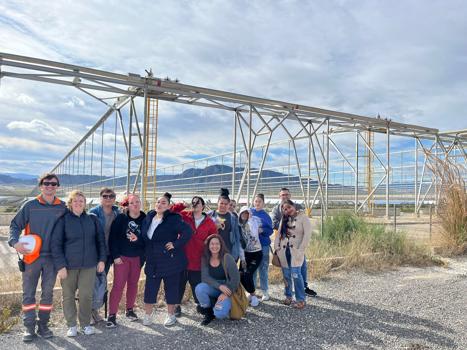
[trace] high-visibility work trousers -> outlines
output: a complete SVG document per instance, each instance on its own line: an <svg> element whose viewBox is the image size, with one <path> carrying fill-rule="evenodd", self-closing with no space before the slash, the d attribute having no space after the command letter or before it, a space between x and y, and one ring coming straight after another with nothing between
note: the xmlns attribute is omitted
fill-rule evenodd
<svg viewBox="0 0 467 350"><path fill-rule="evenodd" d="M39 279L41 277L41 296L38 311L39 323L46 325L50 318L50 312L52 311L53 301L53 290L57 273L53 264L52 258L49 256L40 256L37 260L30 264L25 264L25 270L22 274L23 296L22 308L23 314L23 322L26 327L33 327L36 322L36 291Z"/></svg>

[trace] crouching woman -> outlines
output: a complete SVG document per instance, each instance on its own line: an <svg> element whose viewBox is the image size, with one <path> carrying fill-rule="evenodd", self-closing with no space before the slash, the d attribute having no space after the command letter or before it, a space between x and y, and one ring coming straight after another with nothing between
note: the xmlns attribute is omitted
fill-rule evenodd
<svg viewBox="0 0 467 350"><path fill-rule="evenodd" d="M225 243L220 235L215 234L208 237L206 240L201 267L201 278L202 282L196 286L195 290L204 318L201 324L206 325L210 323L214 318L222 319L228 317L231 309L231 297L233 292L238 288L240 281L240 275L237 266L233 257L227 252ZM215 300L214 304L211 299Z"/></svg>
<svg viewBox="0 0 467 350"><path fill-rule="evenodd" d="M94 328L90 326L92 305L92 299L97 267L97 272L101 273L104 269L107 256L105 242L104 233L96 218L85 213L86 199L82 191L75 190L70 193L67 203L69 210L64 216L59 219L53 231L52 244L52 256L62 285L63 305L63 311L68 328L67 336L72 337L77 336L77 309L75 299L76 290L79 290L79 309L78 318L84 334L89 335L94 334Z"/></svg>

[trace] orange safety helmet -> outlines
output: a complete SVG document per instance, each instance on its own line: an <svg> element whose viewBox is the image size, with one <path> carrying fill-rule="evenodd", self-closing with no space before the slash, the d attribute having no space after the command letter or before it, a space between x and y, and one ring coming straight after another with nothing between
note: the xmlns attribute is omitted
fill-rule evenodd
<svg viewBox="0 0 467 350"><path fill-rule="evenodd" d="M23 243L27 243L25 247L29 249L31 253L24 254L24 255L23 259L26 264L30 264L37 260L39 257L42 244L42 240L40 236L36 234L27 234L20 237L19 242Z"/></svg>

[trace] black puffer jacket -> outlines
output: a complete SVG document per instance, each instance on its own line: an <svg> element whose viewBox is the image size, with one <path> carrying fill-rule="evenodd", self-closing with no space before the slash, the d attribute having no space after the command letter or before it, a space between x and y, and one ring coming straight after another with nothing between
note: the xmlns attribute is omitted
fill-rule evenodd
<svg viewBox="0 0 467 350"><path fill-rule="evenodd" d="M106 262L106 251L104 233L96 217L83 212L79 217L70 211L68 211L64 216L59 219L52 233L52 255L56 269L58 270L64 267L68 269L82 269L95 267L99 261Z"/></svg>
<svg viewBox="0 0 467 350"><path fill-rule="evenodd" d="M187 259L183 248L190 238L192 234L192 230L189 225L185 223L179 214L170 212L169 210L165 211L161 222L155 230L151 240L149 239L147 234L156 212L153 210L148 213L142 225L142 233L145 245L146 259L145 274L153 276L167 276L178 273L186 269L187 263ZM167 251L165 246L168 242L172 242L174 246L173 250Z"/></svg>

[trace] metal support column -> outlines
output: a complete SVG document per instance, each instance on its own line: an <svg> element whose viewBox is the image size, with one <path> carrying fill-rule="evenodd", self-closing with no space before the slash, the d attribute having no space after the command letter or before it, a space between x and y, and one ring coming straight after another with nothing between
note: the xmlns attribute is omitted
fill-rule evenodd
<svg viewBox="0 0 467 350"><path fill-rule="evenodd" d="M358 209L358 202L359 198L358 194L359 188L359 135L357 131L355 134L355 158L356 156L355 165L355 182L354 186L355 194L355 213L357 213Z"/></svg>
<svg viewBox="0 0 467 350"><path fill-rule="evenodd" d="M252 149L252 108L250 105L249 120L249 127L248 148L248 159L247 186L247 204L249 207L251 202L250 193L250 187L251 169Z"/></svg>
<svg viewBox="0 0 467 350"><path fill-rule="evenodd" d="M418 142L416 138L415 140L415 156L414 183L414 204L415 202L414 209L414 213L417 214L417 208L418 204L417 201L418 195L417 197L418 179Z"/></svg>
<svg viewBox="0 0 467 350"><path fill-rule="evenodd" d="M232 183L231 187L232 193L232 198L235 198L235 190L236 170L236 162L237 142L237 113L235 110L234 117L233 140L233 147L232 176Z"/></svg>
<svg viewBox="0 0 467 350"><path fill-rule="evenodd" d="M326 181L325 185L326 193L326 198L325 202L326 214L327 215L329 199L329 177L330 179L329 173L330 169L329 162L329 145L330 147L329 137L330 129L329 118L327 118L327 122L326 141Z"/></svg>
<svg viewBox="0 0 467 350"><path fill-rule="evenodd" d="M386 128L387 138L387 158L386 179L386 216L389 220L390 215L389 212L389 203L390 197L389 192L390 172L390 124L388 121L387 130Z"/></svg>
<svg viewBox="0 0 467 350"><path fill-rule="evenodd" d="M128 136L128 142L127 163L127 172L126 191L128 195L130 193L131 171L132 146L132 137L133 129L132 131L133 117L133 107L134 109L133 103L130 104L129 119L129 124L128 129L129 127Z"/></svg>

